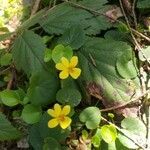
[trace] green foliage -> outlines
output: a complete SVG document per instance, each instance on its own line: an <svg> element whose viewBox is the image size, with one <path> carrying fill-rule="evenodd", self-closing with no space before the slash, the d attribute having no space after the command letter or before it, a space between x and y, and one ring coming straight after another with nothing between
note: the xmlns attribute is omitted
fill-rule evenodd
<svg viewBox="0 0 150 150"><path fill-rule="evenodd" d="M75 89L67 88L62 88L64 89L60 89L57 93L56 97L57 101L63 104L68 104L72 106L76 106L80 103L81 99L81 95L79 91Z"/></svg>
<svg viewBox="0 0 150 150"><path fill-rule="evenodd" d="M84 31L88 34L96 34L100 32L102 30L104 30L111 27L112 25L106 17L102 16L96 16L95 18L95 15L85 10L79 8L73 7L71 5L64 3L58 5L56 5L58 6L52 9L52 10L48 12L47 16L41 21L39 21L40 25L42 26L45 31L51 34L55 33L56 34L61 34L65 32L70 26L75 24L76 25L80 26L85 29L87 29ZM99 13L105 13L108 8L110 7L106 6L108 5L104 6L107 2L106 0L99 2L99 0L96 0L94 4L93 5L93 1L89 0L91 1L84 0L83 2L78 2L83 6L99 10Z"/></svg>
<svg viewBox="0 0 150 150"><path fill-rule="evenodd" d="M118 134L118 138L123 145L131 149L137 149L138 147L132 140L134 139L136 141L141 141L140 144L142 144L146 141L145 137L146 133L146 129L145 126L142 121L137 118L127 117L129 118L125 118L121 123L122 129L123 127L122 132L124 134L119 133L121 134ZM126 136L123 135L125 134Z"/></svg>
<svg viewBox="0 0 150 150"><path fill-rule="evenodd" d="M123 103L130 100L131 96L134 92L135 88L128 85L127 84L127 78L123 79L124 76L125 77L131 78L136 75L136 70L133 60L134 56L132 53L131 47L125 43L123 42L111 40L102 39L98 38L90 38L85 44L83 48L78 52L79 60L82 70L82 79L87 81L88 82L96 83L98 88L105 99L105 104L109 103L109 105L113 104L113 106L115 102L119 103ZM119 71L116 67L116 63L118 59L123 56L124 56L124 61L130 64L130 69L128 65L124 65L124 64L119 66ZM131 80L131 83L135 84L134 81ZM118 73L118 72L123 76L121 77ZM121 70L125 70L124 72Z"/></svg>
<svg viewBox="0 0 150 150"><path fill-rule="evenodd" d="M32 75L30 79L30 83L29 87L27 91L27 96L30 102L35 105L43 105L41 106L49 104L55 101L55 98L57 90L59 87L59 82L57 78L55 73L54 72L50 72L40 71L42 72L38 72Z"/></svg>
<svg viewBox="0 0 150 150"><path fill-rule="evenodd" d="M150 60L150 46L149 46L144 49L141 50L143 51L139 51L139 58L141 61L145 61L146 59L149 60ZM145 56L146 56L146 58L144 57ZM143 55L144 54L144 56Z"/></svg>
<svg viewBox="0 0 150 150"><path fill-rule="evenodd" d="M27 104L29 105L25 105L24 109L23 109L21 117L22 117L25 122L29 124L33 124L39 121L42 115L42 110L40 106L39 107L33 106L35 105Z"/></svg>
<svg viewBox="0 0 150 150"><path fill-rule="evenodd" d="M112 125L105 125L101 127L101 136L104 141L109 144L115 141L117 137L117 132L116 128Z"/></svg>
<svg viewBox="0 0 150 150"><path fill-rule="evenodd" d="M62 57L64 57L68 59L70 59L72 57L73 53L72 48L69 46L64 47L62 44L60 44L56 46L52 51L52 58L55 63L61 62L60 61Z"/></svg>
<svg viewBox="0 0 150 150"><path fill-rule="evenodd" d="M1 141L8 140L18 139L21 135L20 131L19 131L11 125L11 124L5 117L1 112L0 114L0 139Z"/></svg>
<svg viewBox="0 0 150 150"><path fill-rule="evenodd" d="M51 50L47 48L45 51L44 58L44 62L49 62L51 60L52 56L52 51Z"/></svg>
<svg viewBox="0 0 150 150"><path fill-rule="evenodd" d="M0 96L2 103L6 105L12 107L10 106L15 106L21 103L24 97L24 93L21 89L19 90L5 90L1 92L0 91Z"/></svg>
<svg viewBox="0 0 150 150"><path fill-rule="evenodd" d="M84 123L85 123L86 127L89 129L96 129L99 125L101 119L101 115L100 110L96 107L88 107L84 109L81 113L79 117L80 121Z"/></svg>
<svg viewBox="0 0 150 150"><path fill-rule="evenodd" d="M46 69L43 58L44 58L44 54L45 46L42 41L42 38L33 32L31 31L24 31L15 41L13 46L13 50L12 52L15 63L19 70L21 69L24 70L25 73L29 75L38 70Z"/></svg>
<svg viewBox="0 0 150 150"><path fill-rule="evenodd" d="M3 55L0 60L0 65L2 66L6 66L10 64L12 58L12 54L11 53L7 53Z"/></svg>
<svg viewBox="0 0 150 150"><path fill-rule="evenodd" d="M58 43L62 43L66 45L70 45L73 49L78 49L84 44L85 40L85 35L84 31L81 27L77 25L74 25L72 26L66 30L62 36L58 41L60 42Z"/></svg>
<svg viewBox="0 0 150 150"><path fill-rule="evenodd" d="M137 8L142 9L149 9L150 7L150 1L148 0L138 0L137 3Z"/></svg>
<svg viewBox="0 0 150 150"><path fill-rule="evenodd" d="M53 149L56 150L60 150L61 149L61 145L53 138L49 137L44 140L43 150L49 150Z"/></svg>
<svg viewBox="0 0 150 150"><path fill-rule="evenodd" d="M40 150L46 150L53 149L57 150L70 148L77 149L126 150L133 149L137 149L146 145L146 128L142 121L137 118L127 117L129 113L131 117L134 112L130 113L133 109L126 106L135 98L139 97L141 85L141 81L140 76L143 76L145 87L149 87L148 82L149 78L148 73L148 63L145 58L149 60L149 46L144 46L146 39L140 39L141 34L137 32L135 38L138 37L138 41L144 48L140 51L134 53L134 49L133 38L131 37L129 28L122 20L116 21L121 14L118 6L114 5L114 1L100 0L74 0L65 2L52 0L41 0L40 10L23 23L15 32L9 32L9 29L4 25L4 21L2 17L3 11L5 11L6 23L11 24L7 19L13 17L13 10L9 9L3 10L0 5L0 27L0 38L0 111L4 112L15 126L24 131L24 136L29 139L30 146L29 149ZM15 128L11 124L1 112L0 114L0 141L13 140L21 137L21 133ZM133 13L129 17L134 18L134 25L129 18L129 23L132 28L143 30L147 35L147 30L142 29L142 22L148 16L142 16L141 12L147 10L149 4L147 0L138 0L135 9L139 8L135 18ZM69 77L64 80L59 79L61 72L64 76L68 73L77 75L81 69L81 75L75 80ZM108 112L103 112L103 107L112 109L123 104L124 108L114 110L113 114ZM73 57L71 65L63 62L56 67L55 65L60 62L62 57L66 57L69 61ZM144 107L146 107L148 96L146 96L140 101L144 103ZM121 117L117 115L119 113L127 118L120 121ZM144 76L141 72L143 66L144 72ZM64 68L60 73L59 67ZM19 20L14 20L13 25ZM63 130L63 124L67 127ZM15 0L9 0L10 3ZM49 8L42 8L48 6ZM134 30L131 31L135 34ZM137 26L135 20L137 20ZM142 55L146 55L146 58Z"/></svg>

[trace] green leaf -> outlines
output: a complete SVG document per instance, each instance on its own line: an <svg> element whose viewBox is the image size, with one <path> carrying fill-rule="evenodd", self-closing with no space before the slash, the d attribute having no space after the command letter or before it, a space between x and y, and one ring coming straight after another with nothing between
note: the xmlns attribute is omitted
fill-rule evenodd
<svg viewBox="0 0 150 150"><path fill-rule="evenodd" d="M10 64L12 58L12 54L11 53L7 53L1 57L0 62L1 66L6 66Z"/></svg>
<svg viewBox="0 0 150 150"><path fill-rule="evenodd" d="M49 62L51 60L52 56L52 51L50 49L46 48L44 58L44 62Z"/></svg>
<svg viewBox="0 0 150 150"><path fill-rule="evenodd" d="M50 72L40 71L42 72L38 72L32 75L30 79L30 83L29 87L27 91L27 96L29 100L30 100L32 104L37 105L43 105L41 106L49 104L55 101L56 93L59 87L59 80L57 78L56 73Z"/></svg>
<svg viewBox="0 0 150 150"><path fill-rule="evenodd" d="M101 119L101 115L100 110L96 107L89 107L85 109L81 112L81 113L79 117L79 118L81 122L85 123L86 127L89 129L96 129L99 125Z"/></svg>
<svg viewBox="0 0 150 150"><path fill-rule="evenodd" d="M95 87L98 92L99 95L102 96L102 101L103 103L107 108L109 104L109 107L116 105L122 104L126 102L131 100L131 96L134 94L136 89L138 89L138 86L134 87L128 84L128 80L121 77L116 69L116 62L119 57L126 53L133 58L132 54L132 50L130 46L123 42L99 38L89 38L82 48L77 54L79 58L79 61L80 67L82 71L80 79L86 81L85 85L92 95L95 95ZM122 66L122 71L123 69L127 70L126 66ZM136 83L135 81L131 80L132 85ZM126 62L130 59L125 57ZM131 70L135 70L135 66L134 68L130 68ZM129 75L130 77L130 71L129 73L128 77ZM139 85L139 82L136 84ZM94 89L93 91L93 87L94 85Z"/></svg>
<svg viewBox="0 0 150 150"><path fill-rule="evenodd" d="M29 28L34 25L38 23L41 19L42 18L44 17L47 9L43 9L39 11L34 15L23 23L18 29L18 31L20 31L21 33L21 31Z"/></svg>
<svg viewBox="0 0 150 150"><path fill-rule="evenodd" d="M85 36L84 31L81 27L77 25L74 25L72 26L68 29L66 30L62 36L58 41L59 43L63 43L62 44L71 46L73 49L78 49L84 44L85 40Z"/></svg>
<svg viewBox="0 0 150 150"><path fill-rule="evenodd" d="M117 132L116 128L112 125L105 125L101 127L101 134L102 138L105 142L109 144L115 141L117 137Z"/></svg>
<svg viewBox="0 0 150 150"><path fill-rule="evenodd" d="M33 124L39 121L42 115L42 110L40 106L36 106L29 104L27 105L25 105L24 109L23 109L21 117L22 117L25 122L29 124Z"/></svg>
<svg viewBox="0 0 150 150"><path fill-rule="evenodd" d="M139 147L131 140L129 139L132 139L141 145L145 145L144 144L146 141L145 136L146 138L146 128L142 121L137 118L127 117L129 118L125 118L121 123L122 129L123 127L122 131L124 134L121 134L121 132L118 136L118 138L123 145L129 148L135 149ZM126 136L124 136L125 133ZM128 137L130 138L127 138Z"/></svg>
<svg viewBox="0 0 150 150"><path fill-rule="evenodd" d="M122 128L127 129L125 130L131 131L131 132L136 134L140 136L143 136L141 135L145 136L146 134L146 128L142 121L140 120L139 119L139 118L128 117L124 119L123 119L121 123Z"/></svg>
<svg viewBox="0 0 150 150"><path fill-rule="evenodd" d="M57 150L61 150L61 145L56 141L58 140L53 139L55 138L49 137L44 140L43 150L52 150L50 149Z"/></svg>
<svg viewBox="0 0 150 150"><path fill-rule="evenodd" d="M137 3L137 8L142 9L146 9L150 8L150 1L148 0L138 0Z"/></svg>
<svg viewBox="0 0 150 150"><path fill-rule="evenodd" d="M26 72L25 73L29 75L30 74L38 70L38 71L44 68L45 70L46 68L46 67L43 60L44 56L45 45L43 43L42 38L33 32L31 31L24 31L15 41L14 43L12 52L15 63L18 68L18 69L22 69Z"/></svg>
<svg viewBox="0 0 150 150"><path fill-rule="evenodd" d="M32 146L34 149L35 150L42 150L43 145L44 143L44 139L41 137L39 128L39 124L36 124L32 125L29 131L29 141Z"/></svg>
<svg viewBox="0 0 150 150"><path fill-rule="evenodd" d="M135 62L132 58L132 55L130 54L123 54L117 59L117 63L116 64L118 73L124 78L128 79L135 78L137 76L138 70L138 69L134 67L136 67L136 63Z"/></svg>
<svg viewBox="0 0 150 150"><path fill-rule="evenodd" d="M85 32L90 35L92 34L96 34L100 33L101 30L105 30L113 25L108 19L107 17L101 15L95 16L95 14L80 8L74 7L67 3L63 3L58 5L46 14L48 15L40 21L39 22L41 26L42 26L45 31L51 34L55 33L56 34L63 34L67 28L68 29L71 26L75 24L82 27L84 30L85 28ZM105 5L107 2L106 0L101 2L98 0L94 1L94 5L92 0L89 1L85 0L82 4L82 2L76 3L82 5L83 7L86 6L89 8L91 8L99 11L99 13L106 13L107 9L108 11L109 6Z"/></svg>
<svg viewBox="0 0 150 150"><path fill-rule="evenodd" d="M5 90L1 92L0 91L0 95L2 103L6 105L11 107L14 106L18 105L21 101L22 99L20 98L22 98L19 94L19 90L6 90L8 89Z"/></svg>
<svg viewBox="0 0 150 150"><path fill-rule="evenodd" d="M101 143L102 137L101 138L101 133L100 129L97 129L96 132L92 138L92 143L94 147L99 148Z"/></svg>
<svg viewBox="0 0 150 150"><path fill-rule="evenodd" d="M60 61L62 57L64 57L68 59L72 59L71 58L73 54L72 48L69 46L64 47L62 44L60 44L56 46L52 51L52 58L55 63L61 62Z"/></svg>
<svg viewBox="0 0 150 150"><path fill-rule="evenodd" d="M18 139L21 135L20 131L19 131L11 125L11 124L5 117L1 112L0 115L0 141L9 140Z"/></svg>
<svg viewBox="0 0 150 150"><path fill-rule="evenodd" d="M57 93L56 97L57 101L63 104L68 104L72 106L76 106L80 103L81 99L81 95L79 91L75 89L67 88L62 88L64 89L60 89Z"/></svg>
<svg viewBox="0 0 150 150"><path fill-rule="evenodd" d="M146 60L143 56L144 53L144 55L147 59L148 60L150 61L150 46L146 47L148 48L143 49L140 51L139 52L139 58L141 61L145 61ZM141 53L141 51L142 51L142 52Z"/></svg>

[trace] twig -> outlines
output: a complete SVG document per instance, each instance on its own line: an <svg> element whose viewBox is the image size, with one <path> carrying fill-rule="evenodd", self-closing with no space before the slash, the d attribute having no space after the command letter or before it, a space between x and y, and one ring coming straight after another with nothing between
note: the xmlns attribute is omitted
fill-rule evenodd
<svg viewBox="0 0 150 150"><path fill-rule="evenodd" d="M137 20L135 12L136 0L133 0L132 8L132 12L135 26L136 29L137 27Z"/></svg>
<svg viewBox="0 0 150 150"><path fill-rule="evenodd" d="M133 31L136 35L141 36L141 37L149 42L150 42L150 38L143 34L132 28L131 27L132 33Z"/></svg>
<svg viewBox="0 0 150 150"><path fill-rule="evenodd" d="M31 14L30 18L31 17L32 17L37 11L39 7L40 1L42 0L35 0L35 2L32 9Z"/></svg>
<svg viewBox="0 0 150 150"><path fill-rule="evenodd" d="M123 104L116 106L104 109L101 109L101 112L104 112L114 110L127 106L127 105L137 101L141 98L143 97L150 92L150 89L148 89L145 93L141 93L143 94L138 97L134 99L132 99L129 101Z"/></svg>

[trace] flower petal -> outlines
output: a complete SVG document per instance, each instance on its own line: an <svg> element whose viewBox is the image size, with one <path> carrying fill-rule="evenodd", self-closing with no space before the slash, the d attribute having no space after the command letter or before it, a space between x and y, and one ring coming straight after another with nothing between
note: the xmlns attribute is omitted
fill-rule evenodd
<svg viewBox="0 0 150 150"><path fill-rule="evenodd" d="M56 127L59 123L57 119L51 119L48 123L48 127L51 128L52 128Z"/></svg>
<svg viewBox="0 0 150 150"><path fill-rule="evenodd" d="M69 62L67 58L63 57L61 59L62 64L66 67L64 68L68 68L69 66Z"/></svg>
<svg viewBox="0 0 150 150"><path fill-rule="evenodd" d="M60 79L65 79L69 76L69 72L66 70L62 70L64 71L61 71L59 75Z"/></svg>
<svg viewBox="0 0 150 150"><path fill-rule="evenodd" d="M69 114L70 112L70 108L71 110L70 105L65 105L67 106L64 106L61 112L62 113L60 114L65 116Z"/></svg>
<svg viewBox="0 0 150 150"><path fill-rule="evenodd" d="M65 70L66 68L62 63L58 63L54 66L59 70Z"/></svg>
<svg viewBox="0 0 150 150"><path fill-rule="evenodd" d="M50 116L55 117L57 117L55 111L52 109L48 109L47 112Z"/></svg>
<svg viewBox="0 0 150 150"><path fill-rule="evenodd" d="M64 120L62 121L60 121L60 125L62 129L65 129L71 124L72 120L68 117L64 117Z"/></svg>
<svg viewBox="0 0 150 150"><path fill-rule="evenodd" d="M74 68L78 63L78 57L77 56L73 56L70 61L70 67Z"/></svg>
<svg viewBox="0 0 150 150"><path fill-rule="evenodd" d="M71 77L75 79L76 79L80 76L81 72L81 69L79 68L73 68L73 70L74 71L70 72Z"/></svg>
<svg viewBox="0 0 150 150"><path fill-rule="evenodd" d="M61 106L59 104L55 104L54 107L54 113L55 117L59 117L61 112Z"/></svg>

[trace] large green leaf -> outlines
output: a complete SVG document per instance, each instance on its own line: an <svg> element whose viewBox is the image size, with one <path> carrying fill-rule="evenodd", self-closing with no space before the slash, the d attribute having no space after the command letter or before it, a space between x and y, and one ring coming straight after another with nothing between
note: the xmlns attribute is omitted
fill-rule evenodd
<svg viewBox="0 0 150 150"><path fill-rule="evenodd" d="M130 46L123 42L111 40L107 40L99 38L94 38L88 40L83 47L78 53L79 58L79 62L82 70L81 78L87 82L87 86L90 93L91 94L95 96L99 95L99 96L103 98L103 102L107 107L116 105L121 104L130 100L131 97L135 91L135 87L128 84L128 80L123 78L117 73L121 70L117 70L116 65L117 59L121 57L125 52L127 57L128 58L124 57L125 62L129 60L129 55L130 57L131 62L133 57L134 59L134 55L132 55L132 50ZM127 70L126 65L121 65L123 66L120 66L123 71L123 69ZM125 72L127 76L131 78L134 76L130 76L130 71L128 75L127 73L129 72ZM135 68L133 64L130 69L135 71ZM135 83L131 80L129 81L133 84ZM123 73L122 76L124 75Z"/></svg>
<svg viewBox="0 0 150 150"><path fill-rule="evenodd" d="M60 34L61 34L72 25L76 24L84 28L87 34L96 34L100 32L102 30L104 30L112 26L112 23L105 17L101 15L96 16L95 14L90 13L90 12L85 10L78 7L74 7L69 4L65 3L63 3L58 5L50 11L48 12L47 16L40 21L41 26L43 27L45 31L51 34L53 33ZM98 0L94 1L94 2L90 0L91 1L84 0L80 5L88 7L99 11L99 13L105 13L106 11L106 9L108 9L106 5L105 6L103 5L108 2L105 0L104 0L101 2Z"/></svg>
<svg viewBox="0 0 150 150"><path fill-rule="evenodd" d="M11 125L11 124L5 117L1 112L0 114L0 141L9 140L16 139L20 137L21 135L20 131L19 131Z"/></svg>
<svg viewBox="0 0 150 150"><path fill-rule="evenodd" d="M33 73L33 72L38 70L38 71L44 68L45 69L46 69L43 58L44 58L44 54L45 46L43 43L42 38L33 32L31 31L25 31L20 35L19 35L17 39L15 41L13 46L13 50L12 52L14 60L15 63L18 68L18 69L22 69L26 72L25 73L29 74Z"/></svg>
<svg viewBox="0 0 150 150"><path fill-rule="evenodd" d="M84 44L85 38L85 34L83 30L80 26L76 25L71 26L69 29L66 30L62 36L58 41L59 43L63 43L63 44L71 46L73 49L78 49Z"/></svg>
<svg viewBox="0 0 150 150"><path fill-rule="evenodd" d="M52 72L48 72L43 71L39 72L38 72L32 75L30 79L30 83L27 93L27 95L32 104L37 105L46 105L51 103L55 101L55 99L56 93L59 87L59 80L57 78L56 74Z"/></svg>

